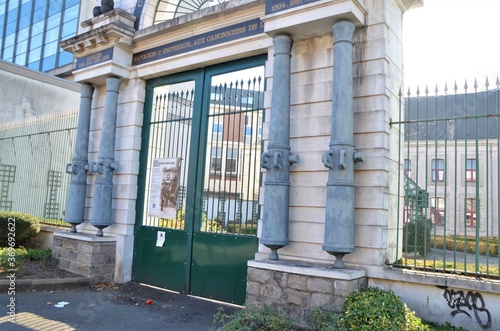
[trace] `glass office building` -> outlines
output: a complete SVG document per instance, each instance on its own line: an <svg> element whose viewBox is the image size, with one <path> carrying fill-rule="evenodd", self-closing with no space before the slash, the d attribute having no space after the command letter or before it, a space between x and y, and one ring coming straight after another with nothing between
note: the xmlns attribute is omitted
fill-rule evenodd
<svg viewBox="0 0 500 331"><path fill-rule="evenodd" d="M70 53L62 50L59 46L60 41L75 36L77 31L80 6L80 0L0 0L0 59L36 70L44 72L72 63L74 56Z"/></svg>

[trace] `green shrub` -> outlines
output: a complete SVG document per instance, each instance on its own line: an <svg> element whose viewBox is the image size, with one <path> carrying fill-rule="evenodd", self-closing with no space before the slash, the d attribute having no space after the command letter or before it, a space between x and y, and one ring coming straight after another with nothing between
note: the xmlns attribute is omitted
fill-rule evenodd
<svg viewBox="0 0 500 331"><path fill-rule="evenodd" d="M427 326L429 331L466 331L468 330L462 327L456 327L451 324L448 322L444 323L446 324L441 324L430 322L426 322L426 326Z"/></svg>
<svg viewBox="0 0 500 331"><path fill-rule="evenodd" d="M185 209L177 211L176 219L159 219L159 227L174 229L181 229L181 230L185 229ZM215 220L208 220L206 215L204 212L202 215L202 224L200 230L204 232L220 232L221 228L220 224Z"/></svg>
<svg viewBox="0 0 500 331"><path fill-rule="evenodd" d="M388 292L374 287L370 287L365 289L355 291L348 296L342 310L343 316L339 322L340 328L344 330L375 331L426 330L427 328L415 314L392 291Z"/></svg>
<svg viewBox="0 0 500 331"><path fill-rule="evenodd" d="M235 233L249 235L256 235L257 233L257 224L228 224L227 228L227 232L230 233Z"/></svg>
<svg viewBox="0 0 500 331"><path fill-rule="evenodd" d="M214 323L220 325L219 331L282 331L291 330L292 324L284 311L277 311L274 307L266 306L252 306L238 311L231 315L224 314L224 308L219 308L218 312L214 317Z"/></svg>
<svg viewBox="0 0 500 331"><path fill-rule="evenodd" d="M460 252L464 252L466 248L469 253L476 253L476 242L475 238L468 238L466 246L465 242L465 238L461 237L456 238L452 236L446 236L446 244L443 236L436 236L432 244L436 246L439 249L443 249L446 245L446 249L451 250L455 250ZM482 255L498 256L498 240L491 238L487 242L485 238L479 238L479 253Z"/></svg>
<svg viewBox="0 0 500 331"><path fill-rule="evenodd" d="M52 258L52 251L49 247L44 249L27 249L26 256L25 260L30 261L39 261L44 265L46 265L50 263Z"/></svg>
<svg viewBox="0 0 500 331"><path fill-rule="evenodd" d="M14 247L29 246L31 241L40 230L39 220L34 216L27 214L15 212L0 211L0 247L7 247L10 245L14 245ZM15 219L15 227L11 220ZM15 237L11 234L8 233L14 233Z"/></svg>
<svg viewBox="0 0 500 331"><path fill-rule="evenodd" d="M338 330L339 326L339 322L340 314L337 314L329 310L324 309L319 307L312 308L307 317L308 326L308 330L315 331L333 331Z"/></svg>
<svg viewBox="0 0 500 331"><path fill-rule="evenodd" d="M160 219L159 222L159 227L174 229L179 229L183 230L184 228L184 220L176 219Z"/></svg>
<svg viewBox="0 0 500 331"><path fill-rule="evenodd" d="M431 242L431 235L432 223L430 219L420 218L421 219L412 220L404 224L403 229L403 249L405 253L417 252L424 257L430 251L432 247Z"/></svg>
<svg viewBox="0 0 500 331"><path fill-rule="evenodd" d="M21 268L25 261L27 252L24 247L16 248L9 247L0 248L0 269L4 270L13 269L17 269Z"/></svg>
<svg viewBox="0 0 500 331"><path fill-rule="evenodd" d="M250 306L230 315L226 314L223 308L219 308L213 321L218 331L333 331L337 330L348 331L418 331L466 331L462 328L457 328L448 323L444 325L423 321L412 312L392 291L388 292L377 288L366 288L352 293L347 297L341 313L337 313L326 306L311 308L305 320L306 324L297 324L292 322L285 311L278 311L275 307L265 306Z"/></svg>
<svg viewBox="0 0 500 331"><path fill-rule="evenodd" d="M221 232L222 228L222 227L216 219L214 219L208 220L205 214L203 214L202 219L202 227L201 225L200 231L205 232Z"/></svg>
<svg viewBox="0 0 500 331"><path fill-rule="evenodd" d="M0 248L0 269L4 270L11 269L18 269L22 267L26 261L40 261L42 265L46 265L50 263L51 259L52 253L51 249L25 249L24 247L16 248L7 247L3 248Z"/></svg>

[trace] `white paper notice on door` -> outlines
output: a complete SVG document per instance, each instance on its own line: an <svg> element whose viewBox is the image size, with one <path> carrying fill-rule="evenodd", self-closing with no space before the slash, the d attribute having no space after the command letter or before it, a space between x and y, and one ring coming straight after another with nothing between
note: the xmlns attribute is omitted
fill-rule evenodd
<svg viewBox="0 0 500 331"><path fill-rule="evenodd" d="M149 216L153 217L169 219L176 219L177 196L180 159L176 158L171 159L154 159L150 178L151 183L150 188L149 206L148 211Z"/></svg>
<svg viewBox="0 0 500 331"><path fill-rule="evenodd" d="M163 247L165 240L165 232L163 231L158 231L157 236L156 246L159 247Z"/></svg>

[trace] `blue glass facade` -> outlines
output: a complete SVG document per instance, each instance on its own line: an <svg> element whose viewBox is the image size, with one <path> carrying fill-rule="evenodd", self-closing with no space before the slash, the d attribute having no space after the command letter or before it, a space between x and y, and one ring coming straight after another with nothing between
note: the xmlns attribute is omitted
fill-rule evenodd
<svg viewBox="0 0 500 331"><path fill-rule="evenodd" d="M62 50L59 46L59 41L75 36L77 31L80 6L80 0L0 0L0 59L45 72L73 62L73 54Z"/></svg>

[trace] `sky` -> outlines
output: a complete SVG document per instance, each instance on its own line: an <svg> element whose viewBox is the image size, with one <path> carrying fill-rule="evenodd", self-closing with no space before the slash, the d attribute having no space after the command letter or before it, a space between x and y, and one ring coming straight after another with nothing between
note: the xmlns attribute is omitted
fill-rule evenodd
<svg viewBox="0 0 500 331"><path fill-rule="evenodd" d="M403 34L405 88L415 91L417 86L424 89L427 83L430 91L434 91L437 83L438 89L442 90L446 81L449 89L453 89L456 80L459 89L463 89L466 79L469 89L473 88L475 77L479 86L477 91L484 90L486 77L489 79L489 89L496 89L497 75L500 75L500 0L424 0L424 7L409 10L404 15Z"/></svg>

